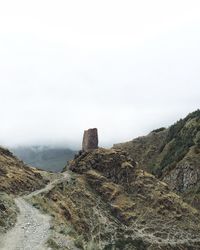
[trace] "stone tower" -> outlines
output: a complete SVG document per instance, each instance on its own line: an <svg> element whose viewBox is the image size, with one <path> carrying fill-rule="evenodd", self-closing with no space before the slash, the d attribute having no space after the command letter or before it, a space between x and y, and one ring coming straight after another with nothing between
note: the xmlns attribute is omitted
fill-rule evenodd
<svg viewBox="0 0 200 250"><path fill-rule="evenodd" d="M92 128L94 129L89 129L84 131L82 146L82 149L84 152L89 151L95 149L99 148L98 147L98 133L97 128Z"/></svg>

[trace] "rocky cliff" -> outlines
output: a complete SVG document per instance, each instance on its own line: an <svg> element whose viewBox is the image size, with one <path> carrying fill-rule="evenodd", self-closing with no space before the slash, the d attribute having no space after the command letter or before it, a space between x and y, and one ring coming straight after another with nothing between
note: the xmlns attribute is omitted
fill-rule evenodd
<svg viewBox="0 0 200 250"><path fill-rule="evenodd" d="M162 180L168 183L171 189L179 193L183 193L187 201L200 208L200 197L199 193L200 187L200 118L200 111L198 110L188 115L186 118L180 120L176 123L167 129L156 130L150 133L149 135L135 139L129 142L114 145L114 148L119 148L124 149L129 152L134 159L136 159L142 168L154 174Z"/></svg>

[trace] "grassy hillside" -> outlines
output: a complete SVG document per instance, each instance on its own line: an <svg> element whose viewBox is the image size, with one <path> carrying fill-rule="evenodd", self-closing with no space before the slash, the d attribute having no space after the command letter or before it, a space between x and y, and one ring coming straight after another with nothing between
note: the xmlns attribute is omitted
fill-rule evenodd
<svg viewBox="0 0 200 250"><path fill-rule="evenodd" d="M14 156L11 152L6 149L2 148L0 148L0 192L4 192L8 194L20 194L26 192L24 191L29 191L29 192L42 187L45 185L45 181L42 176L40 171L35 168L29 167L26 165L20 160Z"/></svg>
<svg viewBox="0 0 200 250"><path fill-rule="evenodd" d="M13 199L15 195L22 195L41 188L45 186L47 182L46 178L44 178L40 171L34 168L30 168L21 161L14 156L11 152L4 148L0 148L0 234L4 232L14 225L16 221L17 213L17 208L15 204Z"/></svg>
<svg viewBox="0 0 200 250"><path fill-rule="evenodd" d="M190 114L185 118L180 120L169 128L167 135L167 136L162 147L161 148L159 153L160 153L158 161L156 165L156 170L160 172L169 170L172 168L186 156L189 152L192 147L193 147L197 154L200 148L200 110L198 110Z"/></svg>
<svg viewBox="0 0 200 250"><path fill-rule="evenodd" d="M152 131L149 135L135 139L130 142L114 145L114 148L119 148L127 150L133 158L137 160L141 166L143 168L152 173L169 184L172 189L178 192L184 193L187 200L199 207L200 207L199 193L200 171L200 110L197 110L186 117L180 120L173 125L166 129Z"/></svg>
<svg viewBox="0 0 200 250"><path fill-rule="evenodd" d="M149 134L146 136L139 137L129 142L116 144L112 147L115 148L120 148L127 151L134 159L134 160L138 162L141 167L142 168L152 173L155 167L155 163L161 151L163 146L165 143L168 133L168 129L163 129L162 127L162 130L158 129L153 131Z"/></svg>
<svg viewBox="0 0 200 250"><path fill-rule="evenodd" d="M49 243L58 249L66 249L61 247L56 235L63 235L64 239L74 239L75 245L81 249L100 249L109 250L113 249L142 250L187 250L191 249L196 250L200 248L200 215L198 211L187 204L177 195L171 192L169 188L165 183L161 182L152 175L138 168L137 164L132 159L125 151L119 150L113 150L99 149L88 153L82 153L70 162L69 169L73 171L67 181L58 184L51 190L40 196L34 197L32 201L35 206L52 215L53 220L52 231L56 232Z"/></svg>

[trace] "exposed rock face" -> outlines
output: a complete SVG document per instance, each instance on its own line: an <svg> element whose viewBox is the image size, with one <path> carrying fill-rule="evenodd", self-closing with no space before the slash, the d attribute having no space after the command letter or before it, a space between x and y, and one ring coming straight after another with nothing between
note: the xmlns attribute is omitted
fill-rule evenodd
<svg viewBox="0 0 200 250"><path fill-rule="evenodd" d="M84 131L83 141L82 144L82 150L85 152L95 149L99 148L98 147L98 135L97 128L92 128L94 129L89 129Z"/></svg>
<svg viewBox="0 0 200 250"><path fill-rule="evenodd" d="M163 181L167 182L173 190L180 192L184 192L192 188L193 188L199 183L200 179L200 169L194 165L189 161L186 161L184 158L182 161L177 164L176 168L171 171L168 173L166 175L163 179Z"/></svg>

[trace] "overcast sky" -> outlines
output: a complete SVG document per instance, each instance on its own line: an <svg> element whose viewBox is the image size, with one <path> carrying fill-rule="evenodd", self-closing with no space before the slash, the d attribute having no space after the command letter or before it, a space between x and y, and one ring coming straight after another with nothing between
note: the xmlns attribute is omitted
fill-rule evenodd
<svg viewBox="0 0 200 250"><path fill-rule="evenodd" d="M79 148L81 143L83 130L93 126L99 128L100 146L109 146L117 142L122 142L147 133L153 129L163 126L167 126L189 113L200 107L200 0L186 0L150 0L131 1L103 0L99 1L95 0L33 0L8 0L0 2L0 106L1 110L0 129L0 144L5 145L44 144L63 144L74 147Z"/></svg>

